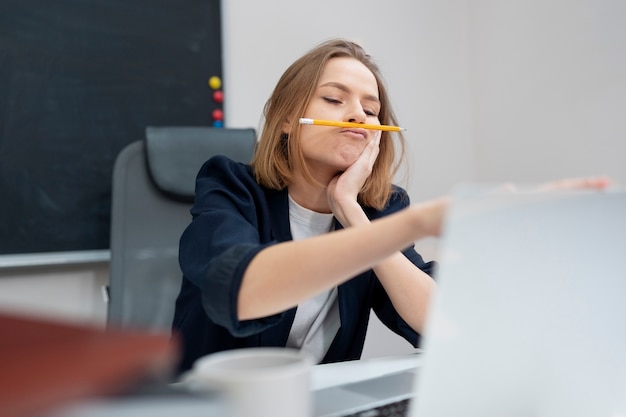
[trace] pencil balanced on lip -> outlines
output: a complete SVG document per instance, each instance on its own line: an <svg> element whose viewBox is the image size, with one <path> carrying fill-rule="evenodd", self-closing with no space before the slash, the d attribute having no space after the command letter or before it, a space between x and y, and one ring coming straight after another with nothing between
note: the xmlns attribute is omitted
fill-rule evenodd
<svg viewBox="0 0 626 417"><path fill-rule="evenodd" d="M374 130L389 131L405 131L406 129L396 126L384 125L366 124L360 123L346 122L323 120L307 118L300 118L299 121L300 124L312 125L331 126L349 128L357 128Z"/></svg>

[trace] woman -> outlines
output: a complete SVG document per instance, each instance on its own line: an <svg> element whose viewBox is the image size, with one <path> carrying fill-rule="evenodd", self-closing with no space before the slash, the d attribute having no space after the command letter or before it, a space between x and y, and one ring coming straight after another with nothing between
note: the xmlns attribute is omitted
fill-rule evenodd
<svg viewBox="0 0 626 417"><path fill-rule="evenodd" d="M386 326L417 347L434 287L433 262L425 262L412 245L418 239L439 234L447 202L446 198L411 206L406 191L391 182L403 155L397 155L391 133L377 130L301 125L300 117L371 124L397 125L379 69L361 47L346 40L333 40L321 44L293 63L282 76L265 107L265 121L256 153L250 165L239 164L223 156L212 157L201 169L197 178L193 219L180 240L180 264L185 278L176 305L174 328L183 341L183 355L180 371L187 370L198 357L221 350L259 346L287 346L305 350L320 363L356 359L361 356L371 308ZM402 134L396 133L399 144L403 144Z"/></svg>

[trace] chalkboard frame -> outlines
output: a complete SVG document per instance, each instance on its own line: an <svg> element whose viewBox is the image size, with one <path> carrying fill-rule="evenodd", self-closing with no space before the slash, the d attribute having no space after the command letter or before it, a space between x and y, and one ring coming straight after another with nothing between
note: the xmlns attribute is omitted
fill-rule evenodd
<svg viewBox="0 0 626 417"><path fill-rule="evenodd" d="M219 0L136 0L130 3L105 0L56 0L8 0L0 3L0 197L0 266L102 262L109 258L111 180L114 159L126 145L144 137L146 126L209 126L216 122L215 111L222 111L223 102L212 94L220 88L208 83L210 77L222 78L221 9Z"/></svg>

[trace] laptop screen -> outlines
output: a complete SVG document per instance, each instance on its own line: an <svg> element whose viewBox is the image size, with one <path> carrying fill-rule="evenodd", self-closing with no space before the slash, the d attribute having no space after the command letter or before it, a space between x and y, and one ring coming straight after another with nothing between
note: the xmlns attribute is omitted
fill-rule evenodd
<svg viewBox="0 0 626 417"><path fill-rule="evenodd" d="M417 393L410 412L411 417L459 416L626 416L626 222L626 192L481 192L463 187L456 192L441 241L441 263L438 275L439 289L431 311L424 341L424 364L417 376Z"/></svg>

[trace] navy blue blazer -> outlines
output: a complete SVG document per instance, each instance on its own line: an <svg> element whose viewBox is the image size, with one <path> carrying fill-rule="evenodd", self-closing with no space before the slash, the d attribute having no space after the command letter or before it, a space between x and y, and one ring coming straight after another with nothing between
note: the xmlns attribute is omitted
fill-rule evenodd
<svg viewBox="0 0 626 417"><path fill-rule="evenodd" d="M285 346L295 314L296 307L266 318L241 321L236 317L238 293L246 267L257 253L268 246L292 239L289 224L287 189L276 191L260 186L255 180L250 166L233 161L224 156L215 156L205 163L197 175L195 201L191 210L192 221L180 238L179 261L183 276L181 290L176 301L173 331L180 338L183 348L179 371L187 370L197 358L218 351L246 347ZM370 310L373 309L382 322L393 331L406 339L414 346L418 345L419 337L396 312L382 286L373 272L369 270L349 280L337 288L341 325L322 363L359 359L364 345ZM395 187L388 206L381 211L365 208L366 215L372 220L395 212L409 205L408 194L401 187ZM425 262L412 246L403 251L404 255L422 270L431 275L435 266L434 262ZM340 222L335 221L335 229L341 228Z"/></svg>

